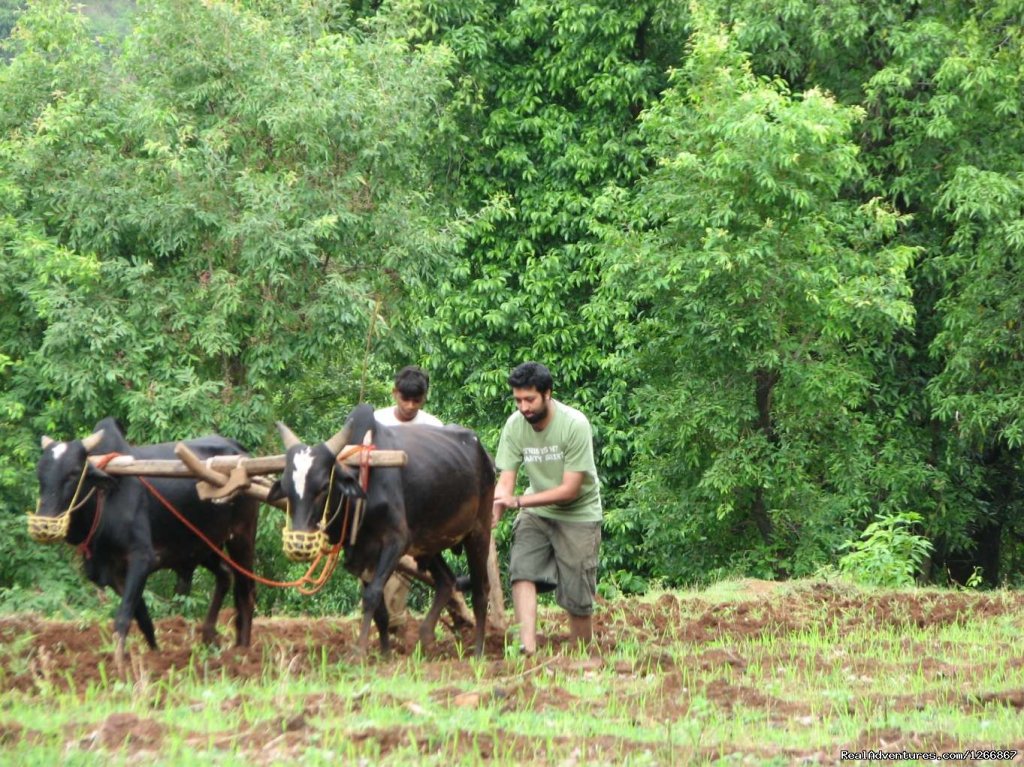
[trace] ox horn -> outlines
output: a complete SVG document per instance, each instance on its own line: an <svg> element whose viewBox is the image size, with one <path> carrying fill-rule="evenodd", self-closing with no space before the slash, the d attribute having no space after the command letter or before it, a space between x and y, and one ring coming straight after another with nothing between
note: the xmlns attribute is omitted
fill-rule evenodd
<svg viewBox="0 0 1024 767"><path fill-rule="evenodd" d="M325 445L335 457L337 456L348 443L352 430L351 424L346 424L346 426L325 442Z"/></svg>
<svg viewBox="0 0 1024 767"><path fill-rule="evenodd" d="M50 445L54 444L55 440L54 440L48 436L43 435L41 439L41 447L43 450L47 449Z"/></svg>
<svg viewBox="0 0 1024 767"><path fill-rule="evenodd" d="M280 421L276 421L276 425L286 450L298 445L304 444L302 442L287 425Z"/></svg>
<svg viewBox="0 0 1024 767"><path fill-rule="evenodd" d="M104 436L104 429L100 429L86 437L82 439L82 443L86 450L86 452L90 452L97 446Z"/></svg>

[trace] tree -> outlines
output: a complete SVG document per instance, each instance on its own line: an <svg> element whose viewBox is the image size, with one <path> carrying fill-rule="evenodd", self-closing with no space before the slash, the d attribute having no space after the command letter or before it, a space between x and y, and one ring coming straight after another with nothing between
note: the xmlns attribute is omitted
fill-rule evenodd
<svg viewBox="0 0 1024 767"><path fill-rule="evenodd" d="M512 367L530 358L546 363L556 376L556 396L588 413L593 423L605 503L613 506L616 491L625 481L635 417L627 408L628 383L616 364L615 339L591 305L600 279L600 218L593 205L608 183L630 185L646 171L635 117L664 88L664 62L676 61L681 50L676 43L688 19L685 4L676 0L573 2L486 0L400 3L411 40L434 40L451 48L458 60L435 160L437 177L446 184L448 204L458 214L449 230L458 256L449 269L438 272L437 284L419 295L422 310L409 344L433 375L434 401L444 400L446 418L479 428L484 443L494 449L509 403L506 378ZM608 571L624 570L617 543L607 539L603 552Z"/></svg>
<svg viewBox="0 0 1024 767"><path fill-rule="evenodd" d="M420 343L453 418L481 427L492 447L508 404L506 377L511 368L528 358L543 361L555 372L559 395L588 412L595 424L603 473L612 488L621 480L629 437L629 414L624 411L624 386L603 370L612 339L595 327L587 308L599 279L593 203L607 182L630 183L642 174L645 162L636 135L635 114L654 99L665 81L652 55L661 55L660 44L685 22L685 11L676 2L503 2L482 0L471 3L407 3L408 25L414 35L445 42L459 59L447 117L448 141L440 170L451 182L450 203L464 213L455 230L460 258L422 298L426 320Z"/></svg>
<svg viewBox="0 0 1024 767"><path fill-rule="evenodd" d="M898 331L909 327L914 316L906 274L914 251L894 241L901 219L879 200L854 201L845 192L862 174L853 129L862 114L816 89L793 95L782 81L758 78L727 32L702 15L684 65L672 78L672 86L643 117L643 136L657 167L638 186L635 195L610 195L608 209L622 207L617 247L605 261L605 305L620 307L619 340L647 382L637 389L633 407L646 409L647 421L630 486L636 504L619 513L645 532L646 562L654 574L676 580L696 580L724 567L771 576L810 572L829 558L857 520L872 514L873 456L885 448L882 424L872 409L876 367L890 355Z"/></svg>
<svg viewBox="0 0 1024 767"><path fill-rule="evenodd" d="M909 93L895 84L878 89L901 106L913 106L923 124L923 136L907 137L915 169L920 168L928 138L943 147L931 208L944 236L930 267L941 276L945 288L935 307L939 328L929 348L942 367L928 386L937 417L956 435L949 450L953 461L969 460L981 474L978 501L962 527L946 533L946 565L957 579L965 582L977 566L991 585L999 581L1004 557L1015 557L1018 567L1024 547L1024 496L1020 474L1024 443L1024 334L1020 325L1024 310L1024 223L1024 130L1021 126L1024 34L1017 3L994 2L976 9L951 31L951 43L934 70L929 91L906 99Z"/></svg>
<svg viewBox="0 0 1024 767"><path fill-rule="evenodd" d="M751 53L753 70L770 77L782 77L801 88L816 86L832 91L844 103L864 105L867 114L857 130L867 175L862 182L866 191L883 196L912 217L899 238L919 251L911 273L916 320L913 331L902 334L901 350L878 372L876 400L888 415L886 430L898 446L886 454L903 454L884 471L892 478L887 500L923 514L923 526L937 546L927 574L942 579L948 571L965 583L979 565L990 583L998 582L1000 561L1017 571L1021 558L1019 453L1005 443L992 411L1013 406L994 386L980 385L959 351L990 346L995 339L1010 355L1006 332L965 336L950 325L974 328L989 289L1014 283L963 272L963 265L976 262L968 231L986 229L967 209L989 204L968 190L1003 189L1020 167L1018 126L1013 117L1019 110L1020 3L998 0L982 3L879 3L791 1L780 6L744 0L738 3L709 3L733 28L738 47ZM987 360L988 375L1012 377L1011 367ZM965 430L961 420L969 413L985 423L985 439L975 427ZM950 394L957 389L974 393L969 408ZM1012 544L1000 554L1000 540Z"/></svg>
<svg viewBox="0 0 1024 767"><path fill-rule="evenodd" d="M105 414L120 417L134 442L177 439L217 429L256 449L271 440L274 419L286 420L311 441L333 432L358 396L369 322L381 294L400 301L442 258L423 153L445 85L449 54L434 45L411 48L382 25L330 27L299 23L300 3L255 12L237 4L154 2L142 9L121 49L102 48L92 40L84 19L62 2L34 2L12 34L13 58L0 72L0 246L3 250L3 371L0 413L16 427L17 447L0 475L3 498L25 499L34 459L24 435L80 436Z"/></svg>
<svg viewBox="0 0 1024 767"><path fill-rule="evenodd" d="M443 82L444 53L432 48L411 52L399 43L366 35L303 37L286 24L220 5L153 4L121 54L111 61L92 49L82 27L66 21L59 55L52 48L43 56L41 38L54 30L42 8L24 18L23 49L6 74L7 105L38 88L15 122L5 125L11 139L5 169L17 185L32 190L31 214L60 245L89 263L90 280L71 279L25 299L47 326L33 362L64 413L76 404L76 424L110 411L131 412L131 436L165 437L187 425L221 428L254 443L267 432L268 394L306 365L358 371L374 292L397 280L411 285L424 276L432 265L429 209L416 158L427 132L421 128Z"/></svg>
<svg viewBox="0 0 1024 767"><path fill-rule="evenodd" d="M24 0L0 0L0 45L10 35L18 16L24 9L26 4ZM0 49L0 57L7 58L7 54Z"/></svg>

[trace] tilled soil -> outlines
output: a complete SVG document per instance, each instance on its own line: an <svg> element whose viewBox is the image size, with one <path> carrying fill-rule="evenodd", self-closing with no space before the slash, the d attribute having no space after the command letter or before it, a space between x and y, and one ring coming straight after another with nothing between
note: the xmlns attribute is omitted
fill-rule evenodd
<svg viewBox="0 0 1024 767"><path fill-rule="evenodd" d="M654 601L622 599L603 604L595 616L596 645L585 655L572 648L558 616L546 621L541 652L531 659L507 658L505 636L488 636L483 673L465 660L472 643L471 631L444 630L433 648L417 650L415 620L396 635L391 655L362 657L355 649L359 623L353 618L257 618L251 648L231 648L231 614L222 617L220 650L200 649L197 624L179 617L157 621L158 651L146 650L134 629L126 668L116 669L110 623L55 621L32 615L0 617L0 682L3 690L30 696L59 693L85 695L121 677L167 698L185 675L216 679L299 678L335 664L370 663L385 675L401 674L413 654L422 652L417 674L440 682L429 703L440 708L494 706L498 712L573 712L601 718L609 700L582 696L550 680L560 676L630 680L632 691L639 676L648 681L647 693L635 699L635 723L685 721L696 701L724 712L757 710L779 728L809 726L821 719L820 707L791 694L783 698L764 689L743 640L790 637L813 628L843 636L867 626L908 630L902 651L907 667L880 667L870 656L851 653L842 660L843 672L866 687L847 717L881 704L891 711L919 711L933 705L955 705L968 712L995 706L1024 710L1024 686L989 690L963 685L963 693L951 701L946 690L939 701L926 694L888 695L883 702L871 690L871 679L906 671L927 678L971 674L972 668L950 662L957 648L938 648L920 639L920 630L1003 616L1019 622L1024 614L1024 595L921 592L866 595L826 583L775 592L776 585L748 580L745 598L722 603L666 593ZM645 749L647 761L662 761L649 745L621 736L534 739L522 732L467 733L464 749L485 762L498 753L532 763L548 763L544 755L554 747L560 764L614 763L635 750ZM269 763L302 754L325 711L358 710L361 701L341 692L309 695L300 710L273 721L251 721L245 731L222 736L215 747L252 750L253 763ZM157 718L117 712L98 724L67 728L68 750L105 749L156 758L169 733ZM960 750L963 744L950 736L875 727L843 747L906 752ZM436 739L427 726L415 724L421 706L396 699L394 705L407 707L414 723L393 729L359 728L350 737L373 742L380 755L421 742L425 754L436 749ZM748 743L742 751L745 763L839 763L836 745L791 752L768 745L752 754ZM830 674L837 661L814 653L790 655L778 659L803 675ZM1024 643L1016 643L999 659L1009 679L1024 680ZM34 734L9 721L0 709L0 757L5 744L32 741ZM706 754L696 743L684 758L712 759L723 755L722 743ZM174 734L179 741L195 737L197 748L210 748L210 735ZM623 641L643 648L627 661L616 651ZM225 714L237 714L246 702L240 697L224 702ZM994 748L979 734L978 748ZM1024 748L1024 724L1021 743L997 746ZM678 764L684 757L666 752Z"/></svg>

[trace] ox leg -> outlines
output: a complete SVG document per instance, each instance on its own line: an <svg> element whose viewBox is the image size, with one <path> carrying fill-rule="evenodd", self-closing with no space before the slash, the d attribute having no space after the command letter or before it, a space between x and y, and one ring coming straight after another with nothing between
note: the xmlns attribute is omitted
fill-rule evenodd
<svg viewBox="0 0 1024 767"><path fill-rule="evenodd" d="M202 641L206 644L214 644L217 636L216 623L223 602L231 583L231 571L217 556L212 556L202 563L213 575L215 579L215 587L207 613L201 627Z"/></svg>
<svg viewBox="0 0 1024 767"><path fill-rule="evenodd" d="M389 640L387 628L388 622L387 608L383 598L383 585L394 571L404 547L392 544L383 547L372 579L368 582L364 582L362 599L363 603L363 617L359 639L359 649L364 654L368 648L369 632L371 621L375 622L379 632L381 649L385 654L389 649Z"/></svg>
<svg viewBox="0 0 1024 767"><path fill-rule="evenodd" d="M180 596L187 596L191 590L195 566L183 566L176 570L177 578L174 591L175 595Z"/></svg>
<svg viewBox="0 0 1024 767"><path fill-rule="evenodd" d="M382 599L373 614L373 621L376 626L380 636L382 653L388 653L390 650L390 635L388 629L390 622L390 614L387 607L386 600Z"/></svg>
<svg viewBox="0 0 1024 767"><path fill-rule="evenodd" d="M144 598L140 597L134 615L135 620L144 636L150 649L156 649L157 645L155 634L155 628L146 603Z"/></svg>
<svg viewBox="0 0 1024 767"><path fill-rule="evenodd" d="M379 634L382 653L388 653L390 649L390 639L388 630L389 614L386 603L381 592L381 597L371 613L368 606L370 598L369 594L374 577L367 571L361 579L361 593L363 608L360 631L357 647L360 654L365 654L368 649L368 638L371 624L376 624Z"/></svg>
<svg viewBox="0 0 1024 767"><path fill-rule="evenodd" d="M142 602L142 591L155 558L151 553L129 555L128 560L121 602L115 615L114 628L118 638L115 654L115 660L119 668L123 669L125 654L126 637L132 621L135 617ZM156 648L155 636L146 636L147 640L152 648ZM143 608L148 619L148 611ZM145 634L145 630L140 624L140 628Z"/></svg>
<svg viewBox="0 0 1024 767"><path fill-rule="evenodd" d="M483 655L490 588L488 560L491 547L490 529L486 529L482 532L478 531L468 536L464 543L471 579L473 608L475 620L475 654L478 658Z"/></svg>
<svg viewBox="0 0 1024 767"><path fill-rule="evenodd" d="M247 575L236 571L234 575L234 601L236 609L235 623L236 635L235 645L241 647L250 646L253 617L255 606L255 581ZM251 572L254 564L254 541L256 522L256 517L253 515L250 534L235 534L227 541L227 550L235 562L243 568Z"/></svg>
<svg viewBox="0 0 1024 767"><path fill-rule="evenodd" d="M433 577L435 588L435 594L428 612L421 624L419 630L419 639L422 646L426 648L434 643L436 625L442 610L449 604L455 589L455 576L444 560L442 554L439 553L426 562L427 567Z"/></svg>
<svg viewBox="0 0 1024 767"><path fill-rule="evenodd" d="M470 627L474 625L473 615L462 595L459 579L455 578L456 585L449 602L446 606L452 621L453 631L465 627ZM407 556L401 559L396 571L410 578L414 578L429 586L431 590L435 589L434 577L426 570L420 570L414 559L411 566L406 563ZM469 577L466 575L466 588L469 589Z"/></svg>

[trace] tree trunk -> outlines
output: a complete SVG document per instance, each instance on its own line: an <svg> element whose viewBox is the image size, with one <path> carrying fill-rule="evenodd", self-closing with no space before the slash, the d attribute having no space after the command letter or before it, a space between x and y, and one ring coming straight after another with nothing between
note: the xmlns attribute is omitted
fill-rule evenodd
<svg viewBox="0 0 1024 767"><path fill-rule="evenodd" d="M777 444L778 439L774 429L771 408L772 391L779 378L777 370L759 369L755 374L755 396L757 411L756 430L764 434L769 444L773 445ZM754 492L754 499L751 509L753 520L766 544L771 544L773 537L773 527L764 497L764 487L755 487Z"/></svg>

